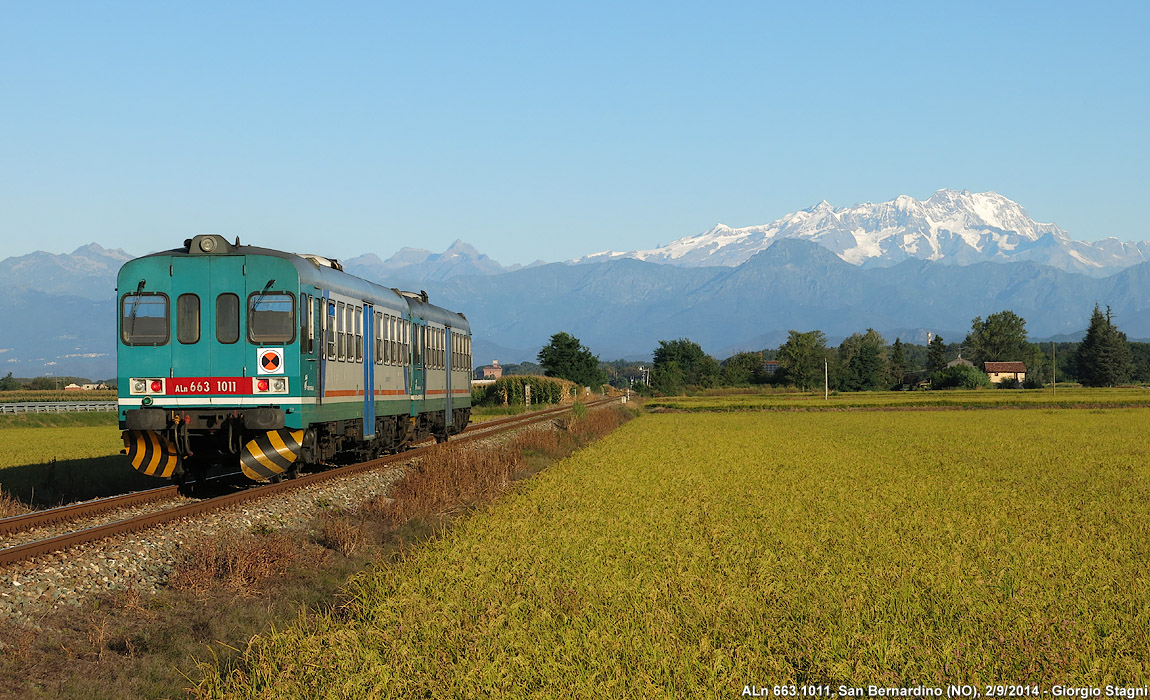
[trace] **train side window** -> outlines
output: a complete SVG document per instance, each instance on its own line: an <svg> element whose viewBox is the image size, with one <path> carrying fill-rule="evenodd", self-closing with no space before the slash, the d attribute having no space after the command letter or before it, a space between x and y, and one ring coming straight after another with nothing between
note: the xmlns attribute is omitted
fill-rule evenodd
<svg viewBox="0 0 1150 700"><path fill-rule="evenodd" d="M317 337L317 325L321 322L323 310L322 305L322 301L309 295L309 307L311 310L309 314L309 352L315 352L315 341ZM320 351L322 354L322 346Z"/></svg>
<svg viewBox="0 0 1150 700"><path fill-rule="evenodd" d="M344 330L346 360L350 362L354 362L354 305L348 304L345 308Z"/></svg>
<svg viewBox="0 0 1150 700"><path fill-rule="evenodd" d="M124 344L132 346L158 346L167 344L170 336L169 298L165 294L154 293L124 294L121 309L121 337Z"/></svg>
<svg viewBox="0 0 1150 700"><path fill-rule="evenodd" d="M248 333L250 342L257 344L273 343L278 344L286 344L295 341L295 298L289 293L268 293L260 292L250 296L248 304Z"/></svg>
<svg viewBox="0 0 1150 700"><path fill-rule="evenodd" d="M177 340L183 344L193 344L198 342L200 338L200 300L197 294L181 294L177 299Z"/></svg>
<svg viewBox="0 0 1150 700"><path fill-rule="evenodd" d="M337 359L337 314L335 302L329 301L327 305L327 311L325 325L325 335L327 343L327 359L332 360Z"/></svg>
<svg viewBox="0 0 1150 700"><path fill-rule="evenodd" d="M356 362L362 363L363 359L363 311L361 307L355 307L355 356Z"/></svg>
<svg viewBox="0 0 1150 700"><path fill-rule="evenodd" d="M308 347L309 343L309 328L308 321L311 314L310 312L311 308L309 303L309 299L307 295L300 295L300 352L306 355L309 351Z"/></svg>
<svg viewBox="0 0 1150 700"><path fill-rule="evenodd" d="M338 343L338 360L344 360L346 356L346 337L345 329L346 325L345 306L344 302L338 302L338 311L336 316Z"/></svg>
<svg viewBox="0 0 1150 700"><path fill-rule="evenodd" d="M375 364L382 364L383 360L382 341L382 336L383 332L382 325L382 321L383 317L382 313L377 312L375 313L374 336L374 360Z"/></svg>
<svg viewBox="0 0 1150 700"><path fill-rule="evenodd" d="M238 295L231 293L224 293L217 296L216 303L216 333L217 341L224 344L233 344L239 340L240 332L240 307Z"/></svg>
<svg viewBox="0 0 1150 700"><path fill-rule="evenodd" d="M408 324L404 319L400 324L403 336L402 351L402 363L406 366L410 364L411 360L410 344L411 342L411 332L409 322Z"/></svg>
<svg viewBox="0 0 1150 700"><path fill-rule="evenodd" d="M392 364L401 364L400 360L401 356L399 349L401 342L399 335L400 330L399 319L395 317L391 317L390 322L390 328L391 332L389 346L390 344L391 360Z"/></svg>
<svg viewBox="0 0 1150 700"><path fill-rule="evenodd" d="M382 340L382 345L381 349L384 356L384 363L389 365L393 363L393 357L391 345L393 340L393 335L392 318L390 314L386 314L383 319Z"/></svg>

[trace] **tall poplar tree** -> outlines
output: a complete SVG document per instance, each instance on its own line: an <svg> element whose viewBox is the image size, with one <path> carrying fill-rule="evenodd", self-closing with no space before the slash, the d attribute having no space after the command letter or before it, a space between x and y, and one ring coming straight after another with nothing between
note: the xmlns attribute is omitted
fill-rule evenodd
<svg viewBox="0 0 1150 700"><path fill-rule="evenodd" d="M896 337L894 344L892 345L889 360L889 372L893 385L897 387L902 385L907 371L907 363L904 348L900 338Z"/></svg>

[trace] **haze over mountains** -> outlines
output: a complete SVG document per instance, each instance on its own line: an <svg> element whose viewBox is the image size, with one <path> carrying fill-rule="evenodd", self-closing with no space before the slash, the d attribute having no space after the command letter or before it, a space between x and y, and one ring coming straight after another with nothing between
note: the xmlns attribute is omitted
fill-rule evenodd
<svg viewBox="0 0 1150 700"><path fill-rule="evenodd" d="M740 349L755 350L779 345L789 330L823 329L833 341L872 326L890 340L924 342L928 331L961 341L973 318L1009 308L1025 318L1032 339L1075 333L1085 328L1094 303L1111 306L1118 326L1132 338L1150 338L1150 244L1107 239L1092 243L1073 240L1055 224L1034 222L1018 204L998 194L942 190L923 202L904 196L888 202L836 208L825 202L764 225L734 229L721 225L652 250L598 253L572 262L505 267L460 240L441 253L406 247L385 260L372 252L342 261L347 271L389 286L428 290L434 303L464 312L473 325L477 363L533 360L538 348L560 329L574 334L604 359L647 358L660 339L689 337L720 358ZM65 255L38 253L0 260L0 375L35 376L51 373L106 378L115 375L115 274L129 253L92 244ZM244 241L273 248L275 241Z"/></svg>

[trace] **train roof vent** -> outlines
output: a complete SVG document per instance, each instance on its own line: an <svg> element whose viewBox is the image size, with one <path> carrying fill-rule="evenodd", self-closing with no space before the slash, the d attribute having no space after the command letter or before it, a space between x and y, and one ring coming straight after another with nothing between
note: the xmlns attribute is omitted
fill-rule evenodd
<svg viewBox="0 0 1150 700"><path fill-rule="evenodd" d="M317 255L309 254L303 254L300 256L312 262L317 267L326 267L334 269L338 271L343 271L343 267L336 259L332 259Z"/></svg>
<svg viewBox="0 0 1150 700"><path fill-rule="evenodd" d="M226 241L222 236L214 234L197 235L190 239L185 240L184 244L188 254L195 255L224 255L234 253L233 246ZM237 237L236 245L238 246L239 242Z"/></svg>
<svg viewBox="0 0 1150 700"><path fill-rule="evenodd" d="M428 303L428 296L427 292L422 290L418 293L400 290L397 288L392 288L393 291L402 296L408 298L419 300L424 303Z"/></svg>

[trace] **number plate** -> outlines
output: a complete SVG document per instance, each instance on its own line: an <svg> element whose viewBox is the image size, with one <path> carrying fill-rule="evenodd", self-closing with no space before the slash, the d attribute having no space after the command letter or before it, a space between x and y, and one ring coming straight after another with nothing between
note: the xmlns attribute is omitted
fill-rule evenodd
<svg viewBox="0 0 1150 700"><path fill-rule="evenodd" d="M172 378L167 380L167 395L224 395L247 394L252 393L252 377L233 377L231 378Z"/></svg>

